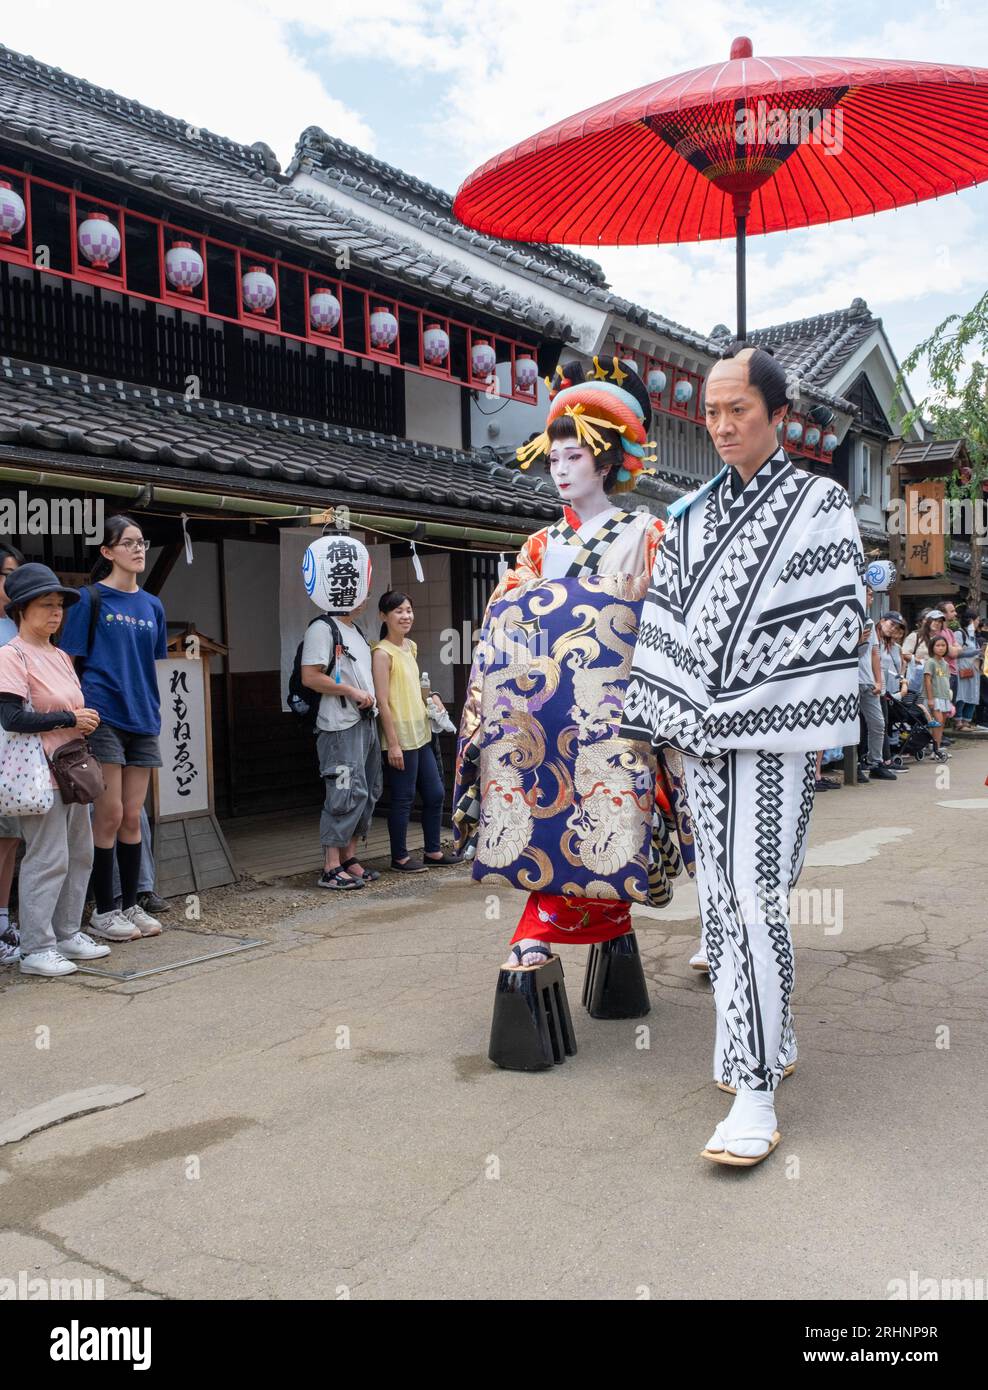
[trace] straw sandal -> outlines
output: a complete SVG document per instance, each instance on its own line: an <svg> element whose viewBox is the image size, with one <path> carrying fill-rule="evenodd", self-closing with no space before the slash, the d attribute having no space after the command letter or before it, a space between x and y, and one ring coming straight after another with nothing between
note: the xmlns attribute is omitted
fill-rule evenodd
<svg viewBox="0 0 988 1390"><path fill-rule="evenodd" d="M731 1152L728 1144L734 1142L766 1142L766 1134L743 1134L734 1136L728 1142L723 1135L722 1124L718 1124L715 1129L715 1133L725 1145L722 1149L703 1149L700 1156L713 1162L727 1166L750 1167L759 1164L773 1152L780 1142L781 1134L777 1129L767 1141L769 1146L764 1154L753 1156L742 1156Z"/></svg>

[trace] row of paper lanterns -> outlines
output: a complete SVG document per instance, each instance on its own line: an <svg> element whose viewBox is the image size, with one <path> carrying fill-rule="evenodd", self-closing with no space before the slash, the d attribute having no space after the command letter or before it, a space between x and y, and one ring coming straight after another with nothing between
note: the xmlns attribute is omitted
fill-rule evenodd
<svg viewBox="0 0 988 1390"><path fill-rule="evenodd" d="M791 420L785 426L785 440L787 444L796 446L802 443L808 448L815 449L821 446L822 435L822 452L830 454L837 447L838 437L832 432L823 433L817 425L805 425L797 420Z"/></svg>
<svg viewBox="0 0 988 1390"><path fill-rule="evenodd" d="M673 390L673 401L679 405L687 405L692 398L694 391L693 383L684 379L679 379L675 384ZM665 372L657 368L652 368L647 375L647 387L650 394L661 395L667 384L667 377Z"/></svg>
<svg viewBox="0 0 988 1390"><path fill-rule="evenodd" d="M78 226L79 249L95 269L106 269L121 254L121 235L105 213L93 212ZM204 279L203 257L189 241L178 240L165 253L165 275L170 285L180 293L191 294ZM242 295L245 308L254 313L268 312L277 298L277 282L263 266L251 265L242 278ZM308 299L311 326L319 332L333 333L341 317L341 304L330 288L318 285ZM23 200L8 182L0 180L0 240L8 241L22 229L26 215ZM375 350L391 350L400 330L396 316L384 306L376 306L370 316L370 341ZM449 356L450 342L448 334L437 324L428 324L423 334L423 357L426 364L438 368ZM490 343L479 339L472 347L471 364L474 377L485 379L496 369L496 355ZM519 354L515 362L515 378L519 389L532 390L538 375L537 363L529 354Z"/></svg>

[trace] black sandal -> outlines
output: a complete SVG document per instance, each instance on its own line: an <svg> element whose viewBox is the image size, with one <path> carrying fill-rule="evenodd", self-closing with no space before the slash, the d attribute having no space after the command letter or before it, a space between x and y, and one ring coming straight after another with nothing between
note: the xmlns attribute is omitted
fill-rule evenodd
<svg viewBox="0 0 988 1390"><path fill-rule="evenodd" d="M342 875L342 867L331 870L324 870L316 886L333 891L350 891L362 889L364 885L361 879Z"/></svg>
<svg viewBox="0 0 988 1390"><path fill-rule="evenodd" d="M357 881L372 882L377 880L381 877L378 872L371 869L364 869L360 875L350 874ZM359 859L355 856L346 861L342 861L340 867L343 870L349 872L352 865L359 863Z"/></svg>

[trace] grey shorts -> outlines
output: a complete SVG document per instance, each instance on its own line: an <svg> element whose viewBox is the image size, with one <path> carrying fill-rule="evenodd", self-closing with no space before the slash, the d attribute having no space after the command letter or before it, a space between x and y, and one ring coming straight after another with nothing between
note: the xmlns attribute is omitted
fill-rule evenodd
<svg viewBox="0 0 988 1390"><path fill-rule="evenodd" d="M89 735L87 741L92 753L103 763L125 766L132 766L152 768L162 766L158 736L138 733L120 729L109 724L101 723L93 734Z"/></svg>
<svg viewBox="0 0 988 1390"><path fill-rule="evenodd" d="M18 839L23 838L19 817L15 816L0 816L0 839Z"/></svg>
<svg viewBox="0 0 988 1390"><path fill-rule="evenodd" d="M334 732L318 731L317 744L320 772L324 780L325 799L320 821L320 839L323 847L342 848L355 838L364 838L369 828L374 808L383 791L383 774L380 745L375 719L362 718L355 724L343 730Z"/></svg>

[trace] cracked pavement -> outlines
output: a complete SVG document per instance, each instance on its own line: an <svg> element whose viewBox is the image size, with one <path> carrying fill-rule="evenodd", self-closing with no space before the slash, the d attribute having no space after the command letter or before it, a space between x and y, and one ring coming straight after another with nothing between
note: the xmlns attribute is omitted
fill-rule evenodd
<svg viewBox="0 0 988 1390"><path fill-rule="evenodd" d="M730 1102L710 1082L713 1013L708 984L687 967L698 929L694 918L635 912L653 1008L645 1021L592 1022L579 1006L584 951L562 950L579 1053L549 1073L498 1072L485 1058L496 970L524 897L502 892L500 922L486 919L484 890L461 868L345 898L284 892L285 916L248 932L265 940L260 949L128 983L81 975L55 983L0 973L0 1118L76 1089L103 1083L141 1086L147 1094L121 1107L69 1120L0 1150L0 1277L102 1278L107 1298L763 1298L886 1299L890 1279L988 1276L983 1230L984 1057L988 1043L988 936L984 920L987 808L939 806L953 797L987 802L988 744L960 743L945 770L923 763L898 779L818 796L795 936L798 1066L777 1097L782 1143L766 1164L747 1172L713 1168L697 1154ZM225 898L223 930L237 931L236 898ZM814 909L818 902L840 904L843 919Z"/></svg>

